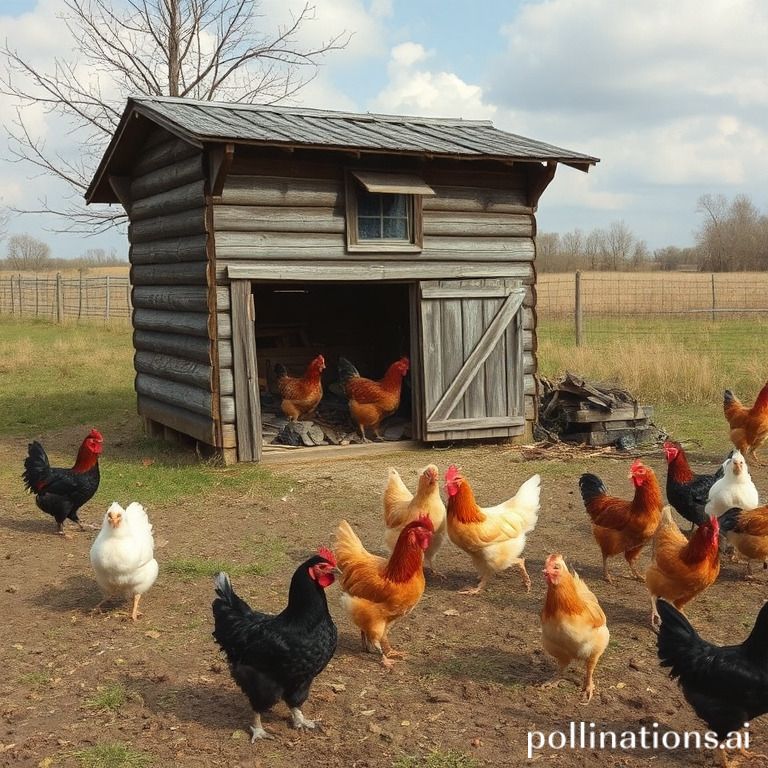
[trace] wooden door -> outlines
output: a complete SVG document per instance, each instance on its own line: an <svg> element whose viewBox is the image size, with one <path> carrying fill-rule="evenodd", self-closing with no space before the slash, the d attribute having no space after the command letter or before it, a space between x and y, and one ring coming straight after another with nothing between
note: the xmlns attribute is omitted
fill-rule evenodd
<svg viewBox="0 0 768 768"><path fill-rule="evenodd" d="M424 281L420 283L421 377L424 406L421 416L421 437L428 441L520 435L524 432L523 305L525 288L518 279Z"/></svg>

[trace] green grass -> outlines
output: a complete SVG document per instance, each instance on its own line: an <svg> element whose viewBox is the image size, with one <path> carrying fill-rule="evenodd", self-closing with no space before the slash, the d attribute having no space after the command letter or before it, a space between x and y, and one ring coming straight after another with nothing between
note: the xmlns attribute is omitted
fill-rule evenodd
<svg viewBox="0 0 768 768"><path fill-rule="evenodd" d="M176 557L163 562L163 572L186 579L211 578L221 571L228 573L233 578L248 575L267 576L277 571L285 562L288 558L284 543L276 539L269 539L260 543L254 539L248 539L244 557L252 561L247 563L239 563L232 561L199 557Z"/></svg>
<svg viewBox="0 0 768 768"><path fill-rule="evenodd" d="M70 753L78 760L82 768L144 768L152 764L150 756L145 753L135 750L124 744L117 742L97 745Z"/></svg>
<svg viewBox="0 0 768 768"><path fill-rule="evenodd" d="M51 678L48 674L38 671L27 673L18 678L20 683L26 685L38 687L42 687L46 686L50 683Z"/></svg>
<svg viewBox="0 0 768 768"><path fill-rule="evenodd" d="M392 768L480 768L480 764L476 759L461 752L453 750L443 751L436 750L422 757L408 756L403 756L399 758L392 763Z"/></svg>
<svg viewBox="0 0 768 768"><path fill-rule="evenodd" d="M129 693L121 683L109 683L98 690L96 695L90 698L86 702L86 706L92 709L99 710L107 710L116 712L128 701Z"/></svg>

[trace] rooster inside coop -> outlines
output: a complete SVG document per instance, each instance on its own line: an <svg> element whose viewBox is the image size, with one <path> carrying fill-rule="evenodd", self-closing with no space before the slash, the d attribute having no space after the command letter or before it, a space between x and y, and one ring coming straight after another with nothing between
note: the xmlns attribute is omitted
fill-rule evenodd
<svg viewBox="0 0 768 768"><path fill-rule="evenodd" d="M412 435L410 359L410 315L409 286L404 284L323 284L271 283L254 285L256 350L262 415L262 438L264 444L295 446L333 445L380 440L409 439Z"/></svg>

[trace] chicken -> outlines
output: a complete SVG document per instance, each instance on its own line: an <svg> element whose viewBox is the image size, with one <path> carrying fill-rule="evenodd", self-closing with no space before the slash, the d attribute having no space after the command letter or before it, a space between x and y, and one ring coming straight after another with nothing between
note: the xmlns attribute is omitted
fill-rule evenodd
<svg viewBox="0 0 768 768"><path fill-rule="evenodd" d="M63 523L68 519L78 524L81 530L85 529L77 514L80 508L92 498L99 487L100 473L98 461L103 447L103 436L93 428L81 445L73 468L51 467L46 453L42 445L36 440L29 444L22 477L28 491L35 494L36 505L44 512L55 518L59 534L66 536Z"/></svg>
<svg viewBox="0 0 768 768"><path fill-rule="evenodd" d="M407 357L403 357L390 365L382 379L377 381L361 377L354 365L344 358L340 357L338 362L340 383L349 402L350 413L360 432L364 442L368 442L365 433L365 428L370 428L377 439L382 439L379 430L380 425L384 418L395 413L400 403L402 381L409 369L409 361Z"/></svg>
<svg viewBox="0 0 768 768"><path fill-rule="evenodd" d="M668 502L673 506L680 515L694 525L701 525L707 518L704 511L710 489L716 481L723 476L723 466L714 474L695 474L691 469L684 451L679 443L667 441L663 446L668 465L667 470L666 493Z"/></svg>
<svg viewBox="0 0 768 768"><path fill-rule="evenodd" d="M134 501L124 510L117 502L113 502L106 514L100 531L90 548L90 559L97 582L105 596L94 611L100 612L104 603L114 596L133 597L131 617L135 623L141 614L138 609L140 599L154 584L158 575L158 564L154 557L154 547L153 530L143 506Z"/></svg>
<svg viewBox="0 0 768 768"><path fill-rule="evenodd" d="M478 585L470 589L462 590L460 594L476 594L484 590L492 575L515 565L520 571L526 590L530 591L531 581L525 567L525 560L520 556L526 544L526 535L534 529L537 521L540 504L540 476L536 473L522 484L515 496L496 506L483 508L476 503L472 488L456 466L452 465L446 472L445 478L448 497L447 512L447 529L450 540L461 549L470 555L480 578Z"/></svg>
<svg viewBox="0 0 768 768"><path fill-rule="evenodd" d="M444 540L446 532L446 508L440 496L438 468L434 465L429 465L420 472L417 490L415 497L406 487L399 474L394 468L390 468L384 496L385 543L390 553L394 549L402 528L422 516L428 516L432 523L434 531L431 543L424 553L425 564L433 574L439 575L434 566L434 559Z"/></svg>
<svg viewBox="0 0 768 768"><path fill-rule="evenodd" d="M544 573L547 583L547 591L544 607L540 615L542 630L542 643L545 651L556 659L560 676L572 661L581 661L586 663L586 672L582 691L584 703L591 701L595 689L593 674L598 661L608 645L609 639L606 617L595 596L575 572L571 574L560 554L550 554L545 563Z"/></svg>
<svg viewBox="0 0 768 768"><path fill-rule="evenodd" d="M583 474L578 482L586 510L592 521L592 533L601 550L603 561L603 576L606 581L613 582L607 568L607 558L623 553L633 575L639 581L644 580L636 568L636 562L645 544L651 540L657 529L661 518L662 495L655 473L637 459L631 467L629 476L635 488L634 498L630 501L610 496L602 480L594 474Z"/></svg>
<svg viewBox="0 0 768 768"><path fill-rule="evenodd" d="M334 583L337 570L334 555L327 549L321 548L316 555L303 562L295 571L290 583L287 606L280 614L272 615L255 611L234 592L228 574L219 572L215 579L216 598L212 605L215 626L213 636L226 655L232 677L249 701L254 712L251 743L259 739L275 737L262 727L261 717L282 698L290 708L293 727L297 729L315 729L315 722L305 718L301 709L308 697L312 683L332 658L337 646L337 629L328 610L325 589Z"/></svg>
<svg viewBox="0 0 768 768"><path fill-rule="evenodd" d="M744 510L737 508L729 509L718 518L720 526L728 541L734 546L735 550L747 560L746 579L752 578L751 560L761 560L765 567L768 560L768 505L749 510Z"/></svg>
<svg viewBox="0 0 768 768"><path fill-rule="evenodd" d="M720 570L719 547L719 525L716 518L709 518L696 529L689 541L671 518L671 507L665 507L662 521L655 536L653 561L645 573L645 582L651 596L651 625L656 628L658 622L657 599L661 597L671 602L679 609L715 582Z"/></svg>
<svg viewBox="0 0 768 768"><path fill-rule="evenodd" d="M429 548L434 530L429 517L423 517L406 525L401 531L394 549L388 560L371 554L364 548L359 538L346 520L342 520L337 530L335 551L341 572L340 583L342 590L341 604L359 630L364 650L380 653L383 666L390 668L393 663L390 659L403 656L391 647L388 637L390 625L410 612L421 599L425 586L423 571L423 553Z"/></svg>
<svg viewBox="0 0 768 768"><path fill-rule="evenodd" d="M705 512L707 516L714 516L718 517L728 510L734 507L749 510L756 508L759 504L758 492L751 478L748 468L741 452L737 450L723 463L723 476L714 483L709 492Z"/></svg>
<svg viewBox="0 0 768 768"><path fill-rule="evenodd" d="M730 439L734 446L744 454L745 458L753 459L757 464L763 464L758 458L756 452L768 436L768 382L763 387L751 408L745 407L736 397L731 390L725 390L723 406L724 414L730 428Z"/></svg>
<svg viewBox="0 0 768 768"><path fill-rule="evenodd" d="M323 355L317 355L308 365L302 378L289 376L284 365L278 363L275 368L277 390L282 398L281 408L285 416L291 421L297 421L303 416L313 412L322 398L323 392L321 374L326 367Z"/></svg>
<svg viewBox="0 0 768 768"><path fill-rule="evenodd" d="M670 667L670 677L677 678L685 698L697 714L717 736L721 748L714 751L725 768L729 765L724 743L730 734L734 734L757 717L768 712L768 602L761 607L751 633L741 645L717 646L702 639L682 613L661 599L658 606L662 622L657 639L658 654L662 667ZM741 751L745 757L751 757L742 746Z"/></svg>

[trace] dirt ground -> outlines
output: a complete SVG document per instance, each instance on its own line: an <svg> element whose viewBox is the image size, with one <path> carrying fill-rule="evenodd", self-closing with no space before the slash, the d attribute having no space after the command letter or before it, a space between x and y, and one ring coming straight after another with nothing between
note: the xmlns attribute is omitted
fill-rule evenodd
<svg viewBox="0 0 768 768"><path fill-rule="evenodd" d="M148 755L147 766L285 768L315 764L362 768L420 766L433 751L444 757L430 766L524 766L528 731L565 730L571 721L594 722L596 728L624 731L659 722L659 730L705 730L656 661L655 637L649 626L649 600L643 584L630 580L624 560L612 560L613 586L600 580L600 557L578 494L577 479L584 470L600 474L616 495L629 496L629 456L527 461L519 448L496 446L394 453L373 458L312 461L270 467L290 480L292 490L283 498L217 497L148 509L159 543L160 578L143 602L144 617L134 626L121 604L102 616L89 613L100 599L87 556L96 531L77 532L67 541L54 534L54 523L35 508L32 499L4 504L0 518L0 765L58 767L88 765L76 753L101 743L120 742ZM291 572L318 546L330 544L337 521L346 517L372 551L382 543L381 495L388 465L397 467L410 487L418 469L431 461L444 471L451 462L462 466L481 504L492 505L513 494L521 482L537 471L542 475L542 509L525 553L533 587L526 594L515 571L498 576L484 595L459 595L456 591L476 581L470 560L447 540L437 562L448 579L430 580L420 605L390 633L394 647L408 654L388 673L374 656L361 653L358 634L341 610L337 584L328 589L329 604L340 631L337 655L316 681L304 712L322 720L320 732L298 734L288 726L287 709L281 703L264 721L277 739L252 745L246 733L252 717L248 703L233 683L211 636L212 580L163 572L163 563L179 557L208 557L244 564L264 558L266 574L233 577L234 588L255 607L275 612L283 607ZM580 704L581 672L572 670L560 687L542 688L556 667L542 652L538 615L544 599L543 560L552 551L561 551L596 593L607 615L612 640L596 672L597 693L589 706ZM742 641L768 593L764 571L755 584L742 580L743 566L725 562L717 583L690 605L689 617L705 637L720 643ZM535 763L561 766L714 765L711 752L557 750L546 748L535 755ZM117 712L93 707L100 690L119 682L128 696ZM99 523L109 501L98 496L80 513L84 520ZM5 440L0 449L0 461L20 462L25 443ZM768 751L768 720L750 728L755 751ZM715 468L717 457L691 455L693 465L704 472ZM752 473L759 490L768 487L768 469L756 468ZM646 459L665 478L661 449Z"/></svg>

